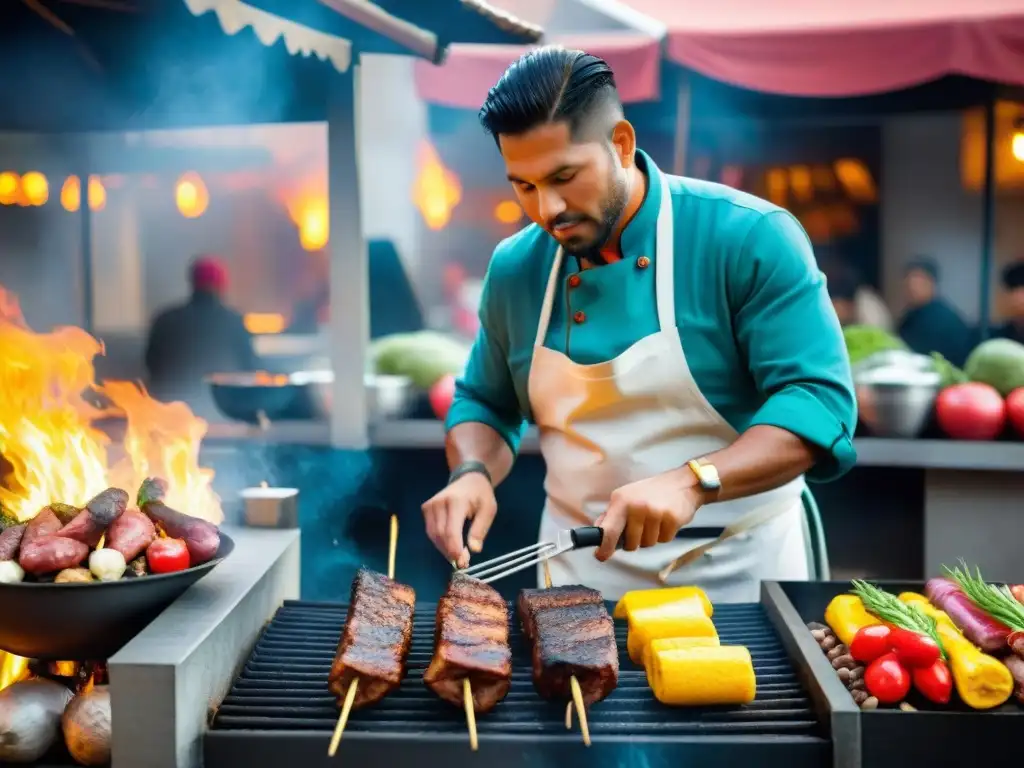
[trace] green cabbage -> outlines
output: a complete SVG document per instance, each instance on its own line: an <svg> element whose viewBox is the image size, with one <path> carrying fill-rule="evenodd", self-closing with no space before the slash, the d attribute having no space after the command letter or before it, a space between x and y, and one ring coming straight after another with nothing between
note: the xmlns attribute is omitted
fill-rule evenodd
<svg viewBox="0 0 1024 768"><path fill-rule="evenodd" d="M982 343L972 351L965 364L964 371L971 381L988 384L1000 392L1004 397L1017 388L1024 387L1024 345L1009 339L991 339Z"/></svg>
<svg viewBox="0 0 1024 768"><path fill-rule="evenodd" d="M369 350L374 372L379 375L407 376L415 387L426 390L446 375L461 375L469 357L470 345L444 334L432 331L421 331L411 333L395 334L381 338L372 343Z"/></svg>

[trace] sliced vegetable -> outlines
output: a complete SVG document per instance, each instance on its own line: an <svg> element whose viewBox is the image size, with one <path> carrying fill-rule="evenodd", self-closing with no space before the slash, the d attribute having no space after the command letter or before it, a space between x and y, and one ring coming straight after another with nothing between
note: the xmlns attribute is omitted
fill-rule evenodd
<svg viewBox="0 0 1024 768"><path fill-rule="evenodd" d="M909 671L902 665L894 653L888 653L870 663L865 670L864 678L867 691L881 703L886 704L895 704L901 702L910 690L911 678Z"/></svg>
<svg viewBox="0 0 1024 768"><path fill-rule="evenodd" d="M739 646L721 646L717 647L695 647L661 651L651 655L651 664L648 673L650 685L657 700L664 704L676 706L702 706L746 704L754 700L756 693L756 679L750 654L747 648Z"/></svg>
<svg viewBox="0 0 1024 768"><path fill-rule="evenodd" d="M980 609L955 581L944 578L933 578L928 581L925 588L926 598L935 606L945 612L967 639L984 651L991 653L1005 649L1010 629Z"/></svg>
<svg viewBox="0 0 1024 768"><path fill-rule="evenodd" d="M910 669L931 667L937 661L941 660L942 653L938 642L931 636L896 627L891 631L890 640L893 651L904 666Z"/></svg>
<svg viewBox="0 0 1024 768"><path fill-rule="evenodd" d="M1007 667L997 659L982 652L967 639L945 613L928 603L922 596L911 593L902 593L900 601L918 606L921 611L935 620L943 649L947 654L957 693L967 706L977 710L985 710L1000 706L1007 701L1014 689L1014 679Z"/></svg>
<svg viewBox="0 0 1024 768"><path fill-rule="evenodd" d="M882 623L879 619L869 613L858 596L850 594L841 594L832 599L826 609L824 618L826 623L835 633L843 644L850 645L856 634L861 628Z"/></svg>
<svg viewBox="0 0 1024 768"><path fill-rule="evenodd" d="M625 593L615 606L613 616L617 619L626 619L632 610L655 607L682 599L697 597L701 600L705 613L710 619L713 615L713 609L712 604L703 590L695 586L682 586L676 587L642 590L636 590Z"/></svg>
<svg viewBox="0 0 1024 768"><path fill-rule="evenodd" d="M21 583L24 580L25 572L19 564L13 560L0 561L0 583L7 584Z"/></svg>
<svg viewBox="0 0 1024 768"><path fill-rule="evenodd" d="M145 552L150 571L155 574L169 573L184 570L190 567L190 557L186 543L183 539L159 538L151 543Z"/></svg>
<svg viewBox="0 0 1024 768"><path fill-rule="evenodd" d="M981 609L993 619L1008 627L1011 631L1006 640L1012 650L1019 655L1024 656L1024 605L1017 601L1006 585L997 586L987 583L983 578L979 569L975 568L975 576L971 575L965 563L961 560L961 568L946 569L952 578L976 606Z"/></svg>
<svg viewBox="0 0 1024 768"><path fill-rule="evenodd" d="M711 620L706 614L699 598L691 597L681 600L649 608L637 609L630 612L628 620L627 650L630 658L635 664L643 664L644 648L653 640L667 638L692 637L717 637L717 632Z"/></svg>
<svg viewBox="0 0 1024 768"><path fill-rule="evenodd" d="M950 700L953 687L952 675L945 661L938 658L929 666L911 669L911 676L914 687L931 702L939 704L947 704Z"/></svg>
<svg viewBox="0 0 1024 768"><path fill-rule="evenodd" d="M879 624L860 628L857 632L849 646L850 654L856 660L862 663L867 664L892 650L890 640L891 628L882 624Z"/></svg>
<svg viewBox="0 0 1024 768"><path fill-rule="evenodd" d="M99 581L116 581L120 579L126 570L126 563L122 554L116 550L105 548L93 551L89 556L89 569Z"/></svg>
<svg viewBox="0 0 1024 768"><path fill-rule="evenodd" d="M676 650L693 647L716 647L720 645L720 641L717 635L706 637L684 637L656 639L647 644L643 652L643 662L645 669L649 667L651 654L671 650Z"/></svg>

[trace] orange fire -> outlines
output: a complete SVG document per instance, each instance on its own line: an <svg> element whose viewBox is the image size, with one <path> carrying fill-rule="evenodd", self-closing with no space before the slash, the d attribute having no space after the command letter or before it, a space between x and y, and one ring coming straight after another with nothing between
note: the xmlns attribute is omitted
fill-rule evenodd
<svg viewBox="0 0 1024 768"><path fill-rule="evenodd" d="M26 325L16 298L0 286L0 454L6 471L0 486L0 505L5 513L25 522L53 501L81 505L108 486L122 487L132 494L146 476L162 476L169 484L167 504L189 514L219 524L223 518L220 501L212 489L213 471L198 466L198 450L208 426L183 403L162 403L151 398L141 386L130 382L96 383L93 359L104 351L101 343L80 328L64 327L37 334ZM124 418L125 432L121 445L111 445L111 438L95 425L100 418Z"/></svg>

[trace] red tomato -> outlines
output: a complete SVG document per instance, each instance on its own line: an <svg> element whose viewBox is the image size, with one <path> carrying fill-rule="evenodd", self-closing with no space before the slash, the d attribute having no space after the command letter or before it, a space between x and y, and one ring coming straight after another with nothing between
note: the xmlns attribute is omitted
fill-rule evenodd
<svg viewBox="0 0 1024 768"><path fill-rule="evenodd" d="M890 639L891 629L886 625L871 625L858 630L849 647L850 653L854 659L862 663L867 664L892 650Z"/></svg>
<svg viewBox="0 0 1024 768"><path fill-rule="evenodd" d="M946 434L955 439L968 440L993 440L1004 430L1006 421L1006 406L998 391L989 385L978 383L967 383L949 387L942 391L936 400L936 415L939 426Z"/></svg>
<svg viewBox="0 0 1024 768"><path fill-rule="evenodd" d="M947 704L950 700L952 694L953 684L951 673L945 661L938 658L933 664L927 667L913 669L911 673L914 687L931 702L942 704Z"/></svg>
<svg viewBox="0 0 1024 768"><path fill-rule="evenodd" d="M428 395L431 407L436 417L443 421L446 417L454 398L455 388L455 376L447 375L436 382L430 389Z"/></svg>
<svg viewBox="0 0 1024 768"><path fill-rule="evenodd" d="M155 574L169 573L184 570L190 567L190 557L185 541L181 539L157 538L149 546L146 551L146 555L150 571Z"/></svg>
<svg viewBox="0 0 1024 768"><path fill-rule="evenodd" d="M889 639L894 653L903 665L909 668L926 668L931 666L942 656L938 645L932 638L922 634L901 628L897 628L892 631Z"/></svg>
<svg viewBox="0 0 1024 768"><path fill-rule="evenodd" d="M881 704L893 704L901 702L910 690L911 682L911 675L900 662L894 653L888 653L870 663L866 668L864 676L865 686L869 694L875 697Z"/></svg>
<svg viewBox="0 0 1024 768"><path fill-rule="evenodd" d="M1021 387L1011 392L1006 399L1006 410L1008 419L1015 432L1020 436L1024 438L1024 387Z"/></svg>

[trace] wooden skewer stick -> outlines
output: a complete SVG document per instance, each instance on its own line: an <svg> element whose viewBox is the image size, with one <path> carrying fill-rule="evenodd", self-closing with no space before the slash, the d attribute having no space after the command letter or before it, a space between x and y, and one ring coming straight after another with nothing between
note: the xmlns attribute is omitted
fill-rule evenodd
<svg viewBox="0 0 1024 768"><path fill-rule="evenodd" d="M470 682L468 677L463 678L464 703L467 725L469 733L471 750L478 751L478 739L475 715L475 707Z"/></svg>
<svg viewBox="0 0 1024 768"><path fill-rule="evenodd" d="M357 691L359 679L357 676L350 683L342 709L328 749L328 757L334 757L340 742L350 714Z"/></svg>
<svg viewBox="0 0 1024 768"><path fill-rule="evenodd" d="M577 679L574 674L570 680L574 700L567 702L565 718L566 730L572 730L572 711L575 704L578 714L585 745L590 746L589 729L581 690ZM547 558L542 563L544 576L545 588L550 589L553 585Z"/></svg>
<svg viewBox="0 0 1024 768"><path fill-rule="evenodd" d="M464 704L467 726L469 732L471 751L478 751L478 738L475 714L475 706L470 681L467 677L463 679L463 692ZM458 570L457 561L453 560L451 562L452 568Z"/></svg>
<svg viewBox="0 0 1024 768"><path fill-rule="evenodd" d="M359 680L357 676L350 683L328 750L328 757L334 757L341 740L344 731L357 693ZM388 577L393 580L395 572L398 530L398 519L396 515L392 515L390 519L390 531L388 565Z"/></svg>

